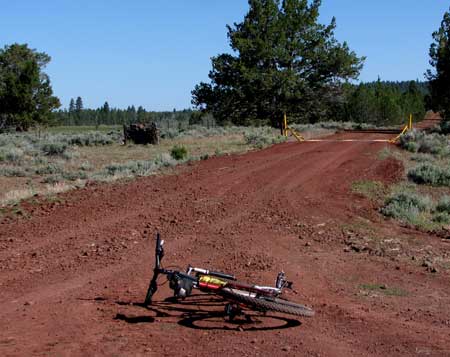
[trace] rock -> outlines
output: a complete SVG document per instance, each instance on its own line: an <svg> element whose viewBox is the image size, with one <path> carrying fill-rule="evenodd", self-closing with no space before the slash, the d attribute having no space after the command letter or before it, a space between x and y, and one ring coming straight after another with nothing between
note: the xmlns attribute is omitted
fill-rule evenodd
<svg viewBox="0 0 450 357"><path fill-rule="evenodd" d="M432 273L437 273L439 272L437 268L433 262L427 259L423 262L422 266L427 268L427 272L428 271Z"/></svg>

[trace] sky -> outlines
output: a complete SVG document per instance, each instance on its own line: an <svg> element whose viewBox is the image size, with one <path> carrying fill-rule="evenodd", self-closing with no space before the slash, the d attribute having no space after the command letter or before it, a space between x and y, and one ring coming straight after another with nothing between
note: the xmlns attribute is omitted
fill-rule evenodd
<svg viewBox="0 0 450 357"><path fill-rule="evenodd" d="M211 68L211 57L230 51L227 36L226 25L242 21L248 10L247 0L79 0L75 1L63 0L0 0L0 47L14 43L26 43L32 48L50 55L53 59L45 70L50 76L55 94L60 98L63 107L67 107L71 98L82 97L85 107L97 108L107 100L111 107L125 108L130 105L142 106L148 110L167 110L191 108L191 91L198 82L208 80L208 73ZM382 80L423 80L425 71L429 68L428 50L432 41L431 33L438 29L444 13L450 8L447 0L322 0L320 23L329 23L334 15L337 20L336 38L340 41L346 41L358 55L368 57L359 80L366 81L376 80L380 76Z"/></svg>

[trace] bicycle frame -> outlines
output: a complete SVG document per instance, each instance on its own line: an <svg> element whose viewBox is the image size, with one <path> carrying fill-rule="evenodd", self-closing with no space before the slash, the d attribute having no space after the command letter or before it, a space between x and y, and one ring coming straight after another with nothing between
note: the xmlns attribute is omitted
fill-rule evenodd
<svg viewBox="0 0 450 357"><path fill-rule="evenodd" d="M259 296L271 296L275 297L280 295L284 287L290 288L291 283L286 281L283 271L278 274L275 287L254 285L238 282L234 275L229 274L196 267L188 266L185 273L175 270L165 269L161 267L161 262L164 256L164 250L163 248L164 242L161 238L159 233L157 233L156 240L154 273L150 283L145 302L145 304L150 304L154 293L158 290L157 281L160 274L166 275L170 283L170 286L174 292L175 297L182 298L189 296L193 288L198 289L207 293L220 293L220 290L224 288L248 292L250 294L255 294Z"/></svg>

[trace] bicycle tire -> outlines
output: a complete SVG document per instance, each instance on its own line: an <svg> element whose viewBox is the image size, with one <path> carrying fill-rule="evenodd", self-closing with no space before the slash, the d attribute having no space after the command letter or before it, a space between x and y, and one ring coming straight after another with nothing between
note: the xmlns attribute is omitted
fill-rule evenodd
<svg viewBox="0 0 450 357"><path fill-rule="evenodd" d="M144 305L147 306L151 304L152 302L153 293L150 287L149 287L147 291L146 296L144 301Z"/></svg>
<svg viewBox="0 0 450 357"><path fill-rule="evenodd" d="M239 303L249 307L254 310L266 312L267 311L272 311L294 315L299 316L312 317L316 313L309 307L276 297L260 296L250 296L248 291L241 291L234 289L225 288L220 290L219 294L226 299Z"/></svg>

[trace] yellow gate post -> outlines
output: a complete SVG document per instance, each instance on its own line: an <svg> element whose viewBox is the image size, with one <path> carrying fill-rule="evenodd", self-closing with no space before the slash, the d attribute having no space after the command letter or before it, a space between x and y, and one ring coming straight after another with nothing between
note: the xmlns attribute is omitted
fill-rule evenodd
<svg viewBox="0 0 450 357"><path fill-rule="evenodd" d="M389 139L389 143L396 143L397 140L403 135L407 132L413 129L413 116L414 115L410 114L408 123L405 126L399 135L394 138L390 140Z"/></svg>
<svg viewBox="0 0 450 357"><path fill-rule="evenodd" d="M289 132L300 142L306 141L304 137L298 132L297 132L292 128L289 127L287 123L287 116L285 112L284 115L284 126L283 135L288 138L288 134Z"/></svg>

